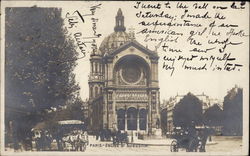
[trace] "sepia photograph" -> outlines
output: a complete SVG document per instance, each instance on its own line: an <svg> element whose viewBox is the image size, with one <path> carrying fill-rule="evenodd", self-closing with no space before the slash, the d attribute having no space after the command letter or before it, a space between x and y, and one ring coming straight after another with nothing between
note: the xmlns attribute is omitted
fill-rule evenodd
<svg viewBox="0 0 250 156"><path fill-rule="evenodd" d="M1 127L0 154L4 156L13 155L195 155L249 155L249 21L249 2L239 1L216 2L198 1L78 1L1 1L1 10Z"/></svg>

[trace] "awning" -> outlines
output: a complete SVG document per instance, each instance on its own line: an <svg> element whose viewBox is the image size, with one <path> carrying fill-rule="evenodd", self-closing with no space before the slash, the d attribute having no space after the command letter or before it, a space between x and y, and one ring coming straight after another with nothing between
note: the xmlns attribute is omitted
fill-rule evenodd
<svg viewBox="0 0 250 156"><path fill-rule="evenodd" d="M84 124L84 122L79 120L66 120L62 121L58 121L58 124L63 125L77 124Z"/></svg>
<svg viewBox="0 0 250 156"><path fill-rule="evenodd" d="M45 129L46 125L45 122L41 122L37 124L36 125L33 129L32 127L32 130L40 130Z"/></svg>

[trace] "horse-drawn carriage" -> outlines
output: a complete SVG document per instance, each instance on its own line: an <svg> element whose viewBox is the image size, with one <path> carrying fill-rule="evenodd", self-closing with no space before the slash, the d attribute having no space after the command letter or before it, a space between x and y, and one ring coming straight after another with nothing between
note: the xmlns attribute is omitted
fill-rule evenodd
<svg viewBox="0 0 250 156"><path fill-rule="evenodd" d="M58 129L59 127L62 131L62 143L61 141L62 150L69 151L84 151L86 150L86 146L89 144L87 130L86 132L86 128L83 122L78 120L67 120L63 121L59 121L58 124Z"/></svg>
<svg viewBox="0 0 250 156"><path fill-rule="evenodd" d="M98 136L96 137L99 138L100 136L100 141L111 141L112 135L112 133L110 129L102 129L98 132L97 133Z"/></svg>
<svg viewBox="0 0 250 156"><path fill-rule="evenodd" d="M122 132L119 130L120 131L114 130L106 129L102 129L96 132L96 139L97 141L100 137L100 141L112 141L114 146L120 146L118 145L125 146L123 145L128 144L129 141L127 132Z"/></svg>
<svg viewBox="0 0 250 156"><path fill-rule="evenodd" d="M85 151L86 147L89 143L88 139L88 135L86 130L86 126L83 121L77 120L62 120L64 121L59 121L55 124L53 129L47 125L46 124L45 122L38 123L31 131L33 132L33 140L35 143L35 148L39 151L51 150L55 150L55 149L54 145L52 148L52 143L56 142L57 144L57 150L62 151L64 150L69 151Z"/></svg>
<svg viewBox="0 0 250 156"><path fill-rule="evenodd" d="M208 128L204 127L186 127L188 128L175 127L174 131L171 136L174 140L171 143L171 144L170 148L171 152L178 152L180 148L181 149L185 149L188 152L197 152L197 151L201 152L205 152L205 147L208 136L212 134L212 130Z"/></svg>
<svg viewBox="0 0 250 156"><path fill-rule="evenodd" d="M120 132L122 131L117 131L119 132L114 133L112 138L113 140L113 145L115 146L119 146L120 144L123 148L124 144L128 145L129 140L128 142L128 134L126 132L122 133Z"/></svg>

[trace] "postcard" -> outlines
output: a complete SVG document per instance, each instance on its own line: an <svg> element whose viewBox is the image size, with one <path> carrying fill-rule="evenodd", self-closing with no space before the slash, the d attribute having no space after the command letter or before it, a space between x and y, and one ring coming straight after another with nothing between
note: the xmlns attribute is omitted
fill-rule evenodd
<svg viewBox="0 0 250 156"><path fill-rule="evenodd" d="M1 149L1 155L195 155L248 155L249 143L249 2L165 1L1 1L1 8Z"/></svg>

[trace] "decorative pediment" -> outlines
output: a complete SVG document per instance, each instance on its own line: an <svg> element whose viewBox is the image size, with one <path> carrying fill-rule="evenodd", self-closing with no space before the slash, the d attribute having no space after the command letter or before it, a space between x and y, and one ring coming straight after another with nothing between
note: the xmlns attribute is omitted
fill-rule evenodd
<svg viewBox="0 0 250 156"><path fill-rule="evenodd" d="M158 54L156 52L152 51L149 49L148 49L135 40L131 41L130 41L124 44L118 48L114 50L109 53L109 56L114 56L123 51L130 48L132 53L133 49L134 48L135 48L149 56L150 58L157 59L159 58Z"/></svg>

